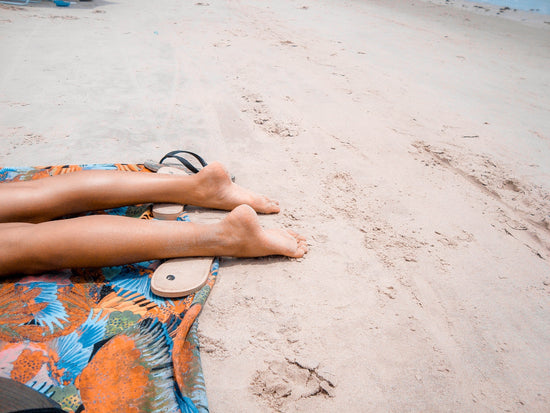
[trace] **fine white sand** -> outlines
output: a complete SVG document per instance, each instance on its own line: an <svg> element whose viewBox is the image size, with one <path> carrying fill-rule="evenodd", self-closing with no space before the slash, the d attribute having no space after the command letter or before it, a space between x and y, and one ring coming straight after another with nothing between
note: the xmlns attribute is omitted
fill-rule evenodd
<svg viewBox="0 0 550 413"><path fill-rule="evenodd" d="M260 217L265 226L285 225L307 236L311 251L300 261L282 258L224 260L217 283L199 320L202 356L211 412L276 411L375 411L483 411L541 412L550 410L550 17L453 2L288 0L271 1L95 0L60 9L47 2L27 7L0 6L0 166L157 160L170 149L189 149L226 164L240 184L280 199L283 210L279 215Z"/></svg>

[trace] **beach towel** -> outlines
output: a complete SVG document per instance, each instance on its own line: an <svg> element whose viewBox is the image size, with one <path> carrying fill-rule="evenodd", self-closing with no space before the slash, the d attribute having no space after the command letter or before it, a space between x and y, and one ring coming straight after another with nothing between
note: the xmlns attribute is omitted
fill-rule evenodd
<svg viewBox="0 0 550 413"><path fill-rule="evenodd" d="M90 269L75 269L52 272L36 276L8 277L0 280L0 376L14 380L38 391L56 401L66 412L208 412L205 384L201 368L197 330L197 318L216 280L219 263L216 258L212 266L207 284L194 294L180 299L169 299L156 296L150 292L150 278L160 261L150 261L121 266ZM97 165L93 164L22 168L0 168L0 182L36 179L85 169L124 170L149 173L142 165L130 164ZM152 219L149 205L139 205L94 212L94 213L130 216L139 219Z"/></svg>

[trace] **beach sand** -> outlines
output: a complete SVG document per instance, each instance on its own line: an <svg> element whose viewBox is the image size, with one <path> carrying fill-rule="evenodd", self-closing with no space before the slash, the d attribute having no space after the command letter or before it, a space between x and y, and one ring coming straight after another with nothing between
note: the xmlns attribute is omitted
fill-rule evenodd
<svg viewBox="0 0 550 413"><path fill-rule="evenodd" d="M226 164L240 184L281 200L281 214L259 217L265 226L283 225L307 236L311 249L305 258L223 259L217 283L200 318L201 352L211 412L300 411L399 412L482 411L541 412L550 410L550 16L491 9L487 11L457 2L288 0L272 1L94 1L58 8L47 2L26 7L0 6L0 165L8 166L157 160L170 149L189 149Z"/></svg>

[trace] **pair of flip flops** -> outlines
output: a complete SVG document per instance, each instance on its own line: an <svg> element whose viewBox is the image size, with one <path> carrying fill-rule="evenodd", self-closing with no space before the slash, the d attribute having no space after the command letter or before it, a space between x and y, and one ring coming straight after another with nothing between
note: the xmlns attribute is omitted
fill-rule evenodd
<svg viewBox="0 0 550 413"><path fill-rule="evenodd" d="M164 261L153 273L151 281L151 291L157 295L164 297L182 297L196 292L206 284L214 257L191 257L189 258L177 258ZM157 173L168 174L194 174L207 165L206 161L195 153L187 151L172 151L167 154L158 162L148 161L144 163L145 167ZM155 219L166 220L177 220L183 213L186 206L178 204L154 204L152 208L152 214ZM191 162L188 157L194 158ZM180 162L174 164L174 160ZM200 166L195 165L198 161Z"/></svg>

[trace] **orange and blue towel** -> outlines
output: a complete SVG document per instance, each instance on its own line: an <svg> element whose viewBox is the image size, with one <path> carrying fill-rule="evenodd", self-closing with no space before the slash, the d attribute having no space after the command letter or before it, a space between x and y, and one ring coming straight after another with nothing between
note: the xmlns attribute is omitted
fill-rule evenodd
<svg viewBox="0 0 550 413"><path fill-rule="evenodd" d="M180 299L169 299L156 296L150 290L151 275L161 262L150 261L114 267L63 270L35 276L11 277L0 279L0 377L10 378L37 390L57 402L66 412L105 412L109 411L132 412L207 412L208 408L205 385L201 366L197 330L197 318L216 280L219 264L215 259L207 284L194 294ZM87 169L119 170L148 172L141 164L99 164L22 168L0 168L0 182L29 180ZM149 205L138 205L95 212L128 216L140 219L152 219Z"/></svg>

